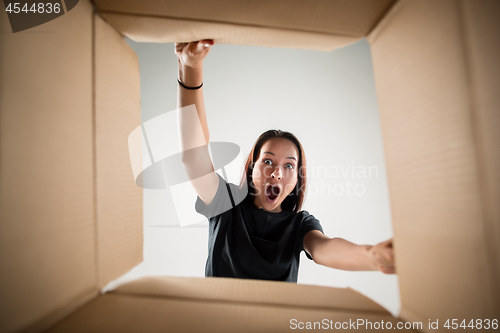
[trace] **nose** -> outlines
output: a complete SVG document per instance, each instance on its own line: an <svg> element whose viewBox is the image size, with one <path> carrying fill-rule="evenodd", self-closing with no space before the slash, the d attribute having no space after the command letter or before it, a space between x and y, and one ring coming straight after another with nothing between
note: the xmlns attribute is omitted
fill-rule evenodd
<svg viewBox="0 0 500 333"><path fill-rule="evenodd" d="M282 172L280 167L276 167L271 175L273 179L274 178L280 180L282 179Z"/></svg>

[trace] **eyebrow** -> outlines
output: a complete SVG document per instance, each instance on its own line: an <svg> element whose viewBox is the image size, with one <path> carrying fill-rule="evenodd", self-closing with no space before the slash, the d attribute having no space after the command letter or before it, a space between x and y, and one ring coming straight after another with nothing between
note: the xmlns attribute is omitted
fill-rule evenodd
<svg viewBox="0 0 500 333"><path fill-rule="evenodd" d="M264 154L269 154L273 156L275 156L275 154L271 152L266 152L268 151L264 152ZM296 161L296 158L292 156L288 156L290 157L287 157L287 159L291 159Z"/></svg>

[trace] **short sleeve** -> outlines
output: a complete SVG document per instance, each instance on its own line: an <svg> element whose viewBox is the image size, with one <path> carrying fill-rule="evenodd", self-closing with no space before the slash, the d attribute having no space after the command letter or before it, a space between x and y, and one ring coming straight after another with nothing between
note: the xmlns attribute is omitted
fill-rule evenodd
<svg viewBox="0 0 500 333"><path fill-rule="evenodd" d="M218 188L216 193L213 199L209 205L206 205L198 195L195 205L195 209L198 213L203 215L209 219L225 212L232 208L231 199L229 195L228 187L226 182L221 176L217 174L219 181Z"/></svg>
<svg viewBox="0 0 500 333"><path fill-rule="evenodd" d="M304 237L309 231L314 230L318 230L322 232L324 234L323 228L322 227L319 221L312 215L311 215L306 211L302 211L301 214L303 214L302 220L300 226L299 235L300 247L300 251L304 251L308 259L313 260L313 258L304 250L303 245L303 241Z"/></svg>
<svg viewBox="0 0 500 333"><path fill-rule="evenodd" d="M195 209L198 213L203 215L209 219L213 217L217 216L231 209L236 205L240 203L245 197L247 193L247 188L241 189L236 184L227 183L220 175L216 173L218 177L219 181L218 188L216 193L212 201L207 207L198 195L195 205Z"/></svg>

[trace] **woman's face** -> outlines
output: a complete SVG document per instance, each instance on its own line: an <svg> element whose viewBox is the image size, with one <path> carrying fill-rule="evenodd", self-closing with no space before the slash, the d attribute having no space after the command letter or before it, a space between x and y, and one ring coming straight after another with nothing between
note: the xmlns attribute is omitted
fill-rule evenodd
<svg viewBox="0 0 500 333"><path fill-rule="evenodd" d="M283 138L272 138L265 143L260 150L260 154L254 165L252 176L255 192L255 196L254 203L257 207L274 213L281 212L281 204L286 197L291 193L297 183L298 177L298 150L294 143L287 139Z"/></svg>

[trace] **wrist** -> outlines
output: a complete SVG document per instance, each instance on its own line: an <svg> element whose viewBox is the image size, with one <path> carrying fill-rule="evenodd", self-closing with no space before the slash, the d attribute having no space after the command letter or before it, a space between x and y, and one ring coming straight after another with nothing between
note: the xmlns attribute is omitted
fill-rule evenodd
<svg viewBox="0 0 500 333"><path fill-rule="evenodd" d="M367 255L367 259L369 270L375 271L379 271L379 265L376 260L376 256L374 250L374 246L370 245L364 245L366 254Z"/></svg>
<svg viewBox="0 0 500 333"><path fill-rule="evenodd" d="M192 87L198 86L203 83L203 66L193 67L179 64L179 71L178 78L184 85Z"/></svg>

